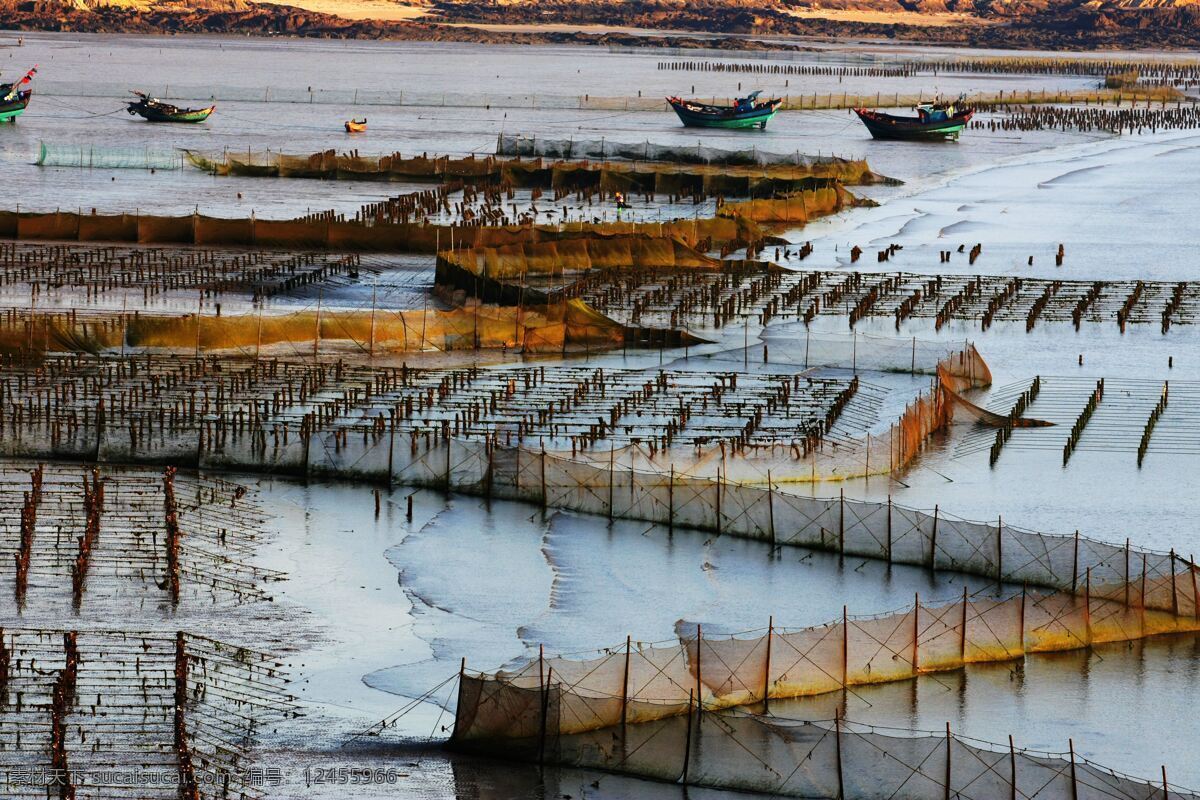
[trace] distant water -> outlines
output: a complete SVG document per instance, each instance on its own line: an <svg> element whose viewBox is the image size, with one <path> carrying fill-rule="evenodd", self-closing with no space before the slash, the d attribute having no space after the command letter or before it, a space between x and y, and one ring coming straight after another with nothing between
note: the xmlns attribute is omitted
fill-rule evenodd
<svg viewBox="0 0 1200 800"><path fill-rule="evenodd" d="M286 217L326 208L351 213L363 204L406 190L390 184L210 177L195 171L96 170L31 167L41 141L99 148L189 148L208 152L357 150L363 153L492 153L498 133L687 144L866 157L878 171L913 182L1061 144L1062 135L973 133L955 146L917 146L871 141L860 123L847 112L782 113L763 131L699 131L683 128L665 105L660 112L588 111L561 107L564 100L581 97L662 97L670 93L726 96L758 88L775 95L865 94L927 91L947 94L1020 88L1082 88L1084 79L965 75L920 79L791 77L659 71L656 63L677 57L654 51L626 53L591 47L487 47L465 44L246 39L231 37L157 37L26 33L24 47L0 48L0 66L9 77L31 63L40 64L33 103L17 124L0 130L0 173L22 191L9 202L33 210L73 209L181 214L195 211L228 216ZM124 112L124 102L132 88L168 93L180 105L217 103L217 113L202 125L152 125ZM427 105L382 106L354 104L355 94L402 93ZM310 88L317 97L342 97L335 103L264 102L275 96L306 96ZM341 129L344 119L363 116L369 119L369 133L352 137ZM437 106L442 95L472 97L473 107Z"/></svg>

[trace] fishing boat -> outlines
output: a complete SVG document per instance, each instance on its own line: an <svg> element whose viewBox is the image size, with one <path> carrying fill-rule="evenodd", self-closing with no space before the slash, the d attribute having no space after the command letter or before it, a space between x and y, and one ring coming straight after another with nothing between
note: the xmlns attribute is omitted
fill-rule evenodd
<svg viewBox="0 0 1200 800"><path fill-rule="evenodd" d="M24 89L20 87L30 83L37 70L36 64L20 80L10 83L0 85L0 122L12 121L26 110L32 95L32 89Z"/></svg>
<svg viewBox="0 0 1200 800"><path fill-rule="evenodd" d="M367 129L367 121L366 117L361 119L353 119L345 121L344 125L347 133L354 133L365 132Z"/></svg>
<svg viewBox="0 0 1200 800"><path fill-rule="evenodd" d="M142 92L136 90L131 92L139 99L129 103L127 107L127 112L132 115L136 114L151 122L198 123L204 121L215 111L215 105L197 109L180 108L171 104L165 103Z"/></svg>
<svg viewBox="0 0 1200 800"><path fill-rule="evenodd" d="M720 106L674 97L665 98L686 127L737 128L765 127L768 121L777 113L783 102L780 98L758 101L759 91L754 91L745 97L736 99L731 106Z"/></svg>
<svg viewBox="0 0 1200 800"><path fill-rule="evenodd" d="M912 140L957 140L961 132L973 117L974 109L963 104L965 98L960 96L957 101L944 103L937 100L916 106L917 117L898 116L858 107L854 111L875 139Z"/></svg>

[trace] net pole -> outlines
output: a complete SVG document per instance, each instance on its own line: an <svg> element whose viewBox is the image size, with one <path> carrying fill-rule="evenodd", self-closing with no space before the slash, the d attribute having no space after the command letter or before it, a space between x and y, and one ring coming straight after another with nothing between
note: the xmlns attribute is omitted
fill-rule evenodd
<svg viewBox="0 0 1200 800"><path fill-rule="evenodd" d="M1174 617L1179 617L1179 610L1176 575L1176 555L1173 548L1170 552L1170 567L1171 577L1172 599L1172 613Z"/></svg>
<svg viewBox="0 0 1200 800"><path fill-rule="evenodd" d="M668 531L669 535L673 534L674 524L674 504L673 499L675 470L673 464L671 464L669 473L668 496Z"/></svg>
<svg viewBox="0 0 1200 800"><path fill-rule="evenodd" d="M912 669L914 677L919 674L919 647L920 625L920 608L919 591L914 596L913 644L912 645Z"/></svg>
<svg viewBox="0 0 1200 800"><path fill-rule="evenodd" d="M773 486L770 469L767 470L768 488L767 494L768 506L768 511L769 533L770 541L773 547L776 543L776 535L773 508ZM769 659L769 649L768 651L768 661ZM1193 575L1193 584L1194 582L1194 573Z"/></svg>
<svg viewBox="0 0 1200 800"><path fill-rule="evenodd" d="M1130 604L1130 539L1126 538L1124 553L1124 603L1127 608Z"/></svg>
<svg viewBox="0 0 1200 800"><path fill-rule="evenodd" d="M835 723L835 751L838 787L838 800L845 798L845 792L841 740L841 710L839 709L835 714L834 725Z"/></svg>
<svg viewBox="0 0 1200 800"><path fill-rule="evenodd" d="M693 708L695 701L694 694L694 690L689 690L689 696L684 758L681 780L682 785L686 787L688 783L693 723Z"/></svg>
<svg viewBox="0 0 1200 800"><path fill-rule="evenodd" d="M932 527L929 561L929 567L932 571L935 567L938 527L939 507L935 504Z"/></svg>
<svg viewBox="0 0 1200 800"><path fill-rule="evenodd" d="M395 438L397 423L397 408L391 408L390 413L389 448L388 453L388 480L389 486L394 484L395 480L394 468ZM408 501L410 510L409 517L411 521L411 494ZM518 476L519 474L519 457L520 449L517 450L518 460Z"/></svg>
<svg viewBox="0 0 1200 800"><path fill-rule="evenodd" d="M701 624L697 624L696 645L696 680L695 693L697 708L697 716L702 709L702 656L701 652L702 648L702 628Z"/></svg>
<svg viewBox="0 0 1200 800"><path fill-rule="evenodd" d="M1198 588L1194 555L1189 558L1189 571L1192 585L1193 603L1193 616L1194 620L1200 620L1200 592Z"/></svg>
<svg viewBox="0 0 1200 800"><path fill-rule="evenodd" d="M839 544L839 555L843 557L845 553L844 534L845 504L844 487L839 490L839 526L838 530Z"/></svg>
<svg viewBox="0 0 1200 800"><path fill-rule="evenodd" d="M843 612L842 663L842 685L844 694L848 685L848 623L848 613L847 606L843 605Z"/></svg>
<svg viewBox="0 0 1200 800"><path fill-rule="evenodd" d="M539 765L545 764L545 743L547 732L550 681L552 674L552 667L547 669L545 682L542 694L541 721L540 728L539 757Z"/></svg>
<svg viewBox="0 0 1200 800"><path fill-rule="evenodd" d="M1010 800L1017 800L1018 795L1017 784L1017 762L1014 742L1011 733L1008 737L1010 754Z"/></svg>
<svg viewBox="0 0 1200 800"><path fill-rule="evenodd" d="M608 482L608 502L607 504L608 518L611 522L614 516L614 487L615 475L614 470L615 448L615 444L610 445L610 452Z"/></svg>
<svg viewBox="0 0 1200 800"><path fill-rule="evenodd" d="M1026 651L1025 638L1025 625L1026 613L1027 591L1027 586L1023 583L1022 588L1019 618L1019 631L1022 656L1024 656Z"/></svg>
<svg viewBox="0 0 1200 800"><path fill-rule="evenodd" d="M543 509L547 507L546 472L545 470L546 464L546 454L544 441L541 446L540 461L541 502Z"/></svg>
<svg viewBox="0 0 1200 800"><path fill-rule="evenodd" d="M722 512L722 494L723 487L722 472L720 467L717 468L717 479L715 483L716 501L715 512L715 524L716 532L719 536L722 532L721 518Z"/></svg>
<svg viewBox="0 0 1200 800"><path fill-rule="evenodd" d="M1142 558L1142 569L1140 585L1140 625L1141 629L1140 634L1140 638L1144 638L1146 634L1146 583L1147 561L1147 556L1143 551Z"/></svg>
<svg viewBox="0 0 1200 800"><path fill-rule="evenodd" d="M372 285L372 299L370 319L369 347L368 351L369 357L374 358L375 336L375 320L376 304L377 282L377 275Z"/></svg>
<svg viewBox="0 0 1200 800"><path fill-rule="evenodd" d="M320 339L320 330L322 309L323 293L323 289L320 289L318 295L317 308L315 325L313 351L314 360L318 359Z"/></svg>
<svg viewBox="0 0 1200 800"><path fill-rule="evenodd" d="M769 619L767 639L766 640L766 648L764 674L762 702L763 702L764 714L768 713L769 705L770 685L771 653L773 638L773 614Z"/></svg>
<svg viewBox="0 0 1200 800"><path fill-rule="evenodd" d="M967 638L968 604L968 589L964 586L963 590L961 616L960 641L960 665L965 665L966 646Z"/></svg>
<svg viewBox="0 0 1200 800"><path fill-rule="evenodd" d="M465 664L466 660L464 656L460 663L459 680L457 692L456 713L456 720L461 717L463 706L464 680L465 676ZM460 732L456 723L451 730L450 737L452 743L459 736Z"/></svg>
<svg viewBox="0 0 1200 800"><path fill-rule="evenodd" d="M996 572L996 579L998 583L1003 581L1003 549L1002 538L1003 524L1002 515L998 515L997 533L996 540L997 563Z"/></svg>
<svg viewBox="0 0 1200 800"><path fill-rule="evenodd" d="M1085 601L1085 631L1088 645L1092 645L1092 630L1090 600L1090 579L1091 567L1086 569L1085 578L1085 593L1084 597Z"/></svg>
<svg viewBox="0 0 1200 800"><path fill-rule="evenodd" d="M1077 587L1079 549L1079 531L1076 529L1074 537L1073 563L1072 574L1071 591L1074 593Z"/></svg>
<svg viewBox="0 0 1200 800"><path fill-rule="evenodd" d="M625 653L622 685L621 714L622 741L624 744L626 731L627 719L628 692L631 648L631 636L627 634Z"/></svg>
<svg viewBox="0 0 1200 800"><path fill-rule="evenodd" d="M886 526L886 558L889 565L892 561L893 547L892 512L892 497L890 492L887 499Z"/></svg>
<svg viewBox="0 0 1200 800"><path fill-rule="evenodd" d="M1078 789L1074 748L1073 743L1073 739L1069 739L1070 772L1071 786L1071 800L1078 800Z"/></svg>
<svg viewBox="0 0 1200 800"><path fill-rule="evenodd" d="M946 737L945 741L946 753L946 767L945 771L944 800L950 800L951 796L952 774L952 764L951 760L952 746L951 748L952 736L949 720L946 723Z"/></svg>

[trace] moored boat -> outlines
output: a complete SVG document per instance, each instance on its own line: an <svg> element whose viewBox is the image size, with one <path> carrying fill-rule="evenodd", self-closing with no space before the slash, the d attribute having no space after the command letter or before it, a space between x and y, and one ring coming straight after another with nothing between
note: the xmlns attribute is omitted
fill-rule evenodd
<svg viewBox="0 0 1200 800"><path fill-rule="evenodd" d="M163 102L141 91L131 91L139 100L128 103L127 112L132 115L136 114L151 122L198 123L204 121L215 111L215 105L198 109L182 108Z"/></svg>
<svg viewBox="0 0 1200 800"><path fill-rule="evenodd" d="M352 133L365 132L367 129L367 121L366 117L361 119L353 119L345 121L344 125L347 132Z"/></svg>
<svg viewBox="0 0 1200 800"><path fill-rule="evenodd" d="M36 64L20 79L14 82L0 85L0 122L13 121L17 116L21 115L28 106L32 95L32 90L28 89L24 90L20 87L30 83L37 70Z"/></svg>
<svg viewBox="0 0 1200 800"><path fill-rule="evenodd" d="M855 112L875 139L909 140L957 140L962 131L970 121L974 113L974 108L963 105L963 97L949 103L935 102L917 105L917 117L898 116L863 108L855 108Z"/></svg>
<svg viewBox="0 0 1200 800"><path fill-rule="evenodd" d="M777 113L783 102L780 97L762 101L756 100L762 92L756 90L745 97L736 99L731 106L720 106L702 103L694 100L685 100L678 97L667 97L667 101L686 127L732 128L748 128L755 127L764 128L769 120Z"/></svg>

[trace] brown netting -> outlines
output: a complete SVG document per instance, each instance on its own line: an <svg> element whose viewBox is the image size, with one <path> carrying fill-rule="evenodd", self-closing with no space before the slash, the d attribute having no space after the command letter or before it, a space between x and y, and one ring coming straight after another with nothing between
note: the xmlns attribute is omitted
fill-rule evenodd
<svg viewBox="0 0 1200 800"><path fill-rule="evenodd" d="M184 217L164 217L142 215L138 216L137 234L137 242L142 243L159 243L186 244L195 243L194 234L195 218L192 214Z"/></svg>
<svg viewBox="0 0 1200 800"><path fill-rule="evenodd" d="M136 241L138 237L138 219L137 215L119 214L117 215L85 215L79 217L78 236L78 241Z"/></svg>
<svg viewBox="0 0 1200 800"><path fill-rule="evenodd" d="M795 163L732 164L655 161L554 160L466 156L462 158L390 155L362 156L356 152L337 154L332 150L307 154L226 151L216 156L185 150L186 158L193 166L213 174L267 177L338 178L361 180L442 180L464 178L480 182L503 183L522 188L598 188L604 191L651 191L676 195L703 192L713 195L744 197L764 197L803 190L815 181L851 184L873 183L878 180L865 161L836 159Z"/></svg>
<svg viewBox="0 0 1200 800"><path fill-rule="evenodd" d="M194 229L194 243L198 245L255 245L255 219L225 219L199 215L195 218Z"/></svg>
<svg viewBox="0 0 1200 800"><path fill-rule="evenodd" d="M77 213L55 213L45 214L20 214L17 221L17 238L22 239L74 240L78 238L79 226L79 219Z"/></svg>

